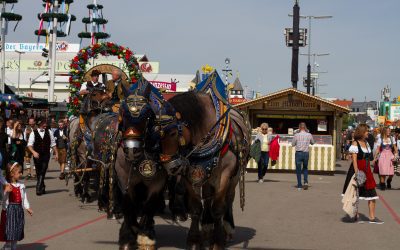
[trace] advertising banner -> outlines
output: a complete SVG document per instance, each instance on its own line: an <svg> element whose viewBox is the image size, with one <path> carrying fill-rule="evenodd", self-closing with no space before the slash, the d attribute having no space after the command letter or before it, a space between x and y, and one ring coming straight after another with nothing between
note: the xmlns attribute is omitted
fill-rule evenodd
<svg viewBox="0 0 400 250"><path fill-rule="evenodd" d="M175 92L176 90L176 83L172 82L153 81L149 81L153 86L159 89L164 89L168 91L171 91Z"/></svg>
<svg viewBox="0 0 400 250"><path fill-rule="evenodd" d="M233 105L239 104L244 102L247 100L244 98L229 98L229 103Z"/></svg>
<svg viewBox="0 0 400 250"><path fill-rule="evenodd" d="M400 105L398 104L392 104L391 107L390 117L391 121L396 121L400 120Z"/></svg>
<svg viewBox="0 0 400 250"><path fill-rule="evenodd" d="M48 70L48 65L46 60L21 60L21 69L20 67L21 72L28 71L38 71L42 72ZM159 73L159 62L139 62L139 66L143 73ZM64 61L56 61L56 73L68 73L70 69L70 61ZM125 63L121 60L117 61L95 60L94 65L95 66L102 64L110 64L118 67L122 69L125 67ZM18 71L19 67L18 66L18 60L6 60L6 71ZM88 64L87 68L88 70L91 68Z"/></svg>
<svg viewBox="0 0 400 250"><path fill-rule="evenodd" d="M6 43L5 46L5 51L8 52L13 52L16 50L27 53L43 53L42 49L47 47L45 43ZM80 50L80 45L78 44L71 44L67 42L63 41L58 41L56 47L57 52L64 53L76 53Z"/></svg>

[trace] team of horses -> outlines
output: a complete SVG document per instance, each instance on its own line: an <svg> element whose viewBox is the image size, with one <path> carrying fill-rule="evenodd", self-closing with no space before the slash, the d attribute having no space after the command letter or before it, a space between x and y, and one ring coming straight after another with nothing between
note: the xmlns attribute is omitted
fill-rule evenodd
<svg viewBox="0 0 400 250"><path fill-rule="evenodd" d="M216 107L209 93L194 91L178 94L168 101L164 100L160 92L142 77L131 89L123 89L125 98L120 102L119 113L110 113L110 105L106 95L100 90L93 89L88 96L89 110L83 117L73 120L70 124L69 136L70 142L71 174L75 180L75 193L86 202L93 197L89 190L95 190L98 199L99 209L106 211L110 217L117 214L123 216L123 222L120 229L119 238L120 249L155 249L155 214L165 209L165 194L168 189L169 206L173 215L182 219L191 218L191 223L186 242L188 249L203 249L206 241L211 249L224 249L228 239L232 238L234 227L233 208L236 186L240 183L241 205L244 206L244 169L248 159L251 138L249 124L246 117L228 104Z"/></svg>

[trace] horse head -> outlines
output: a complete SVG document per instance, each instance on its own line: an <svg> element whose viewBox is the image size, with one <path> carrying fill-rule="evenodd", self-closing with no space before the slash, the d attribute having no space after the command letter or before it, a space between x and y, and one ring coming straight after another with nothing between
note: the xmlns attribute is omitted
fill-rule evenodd
<svg viewBox="0 0 400 250"><path fill-rule="evenodd" d="M89 101L89 109L92 110L100 110L107 109L107 107L106 107L109 102L110 98L108 94L105 92L103 88L99 88L93 87L95 88L92 88L87 97Z"/></svg>
<svg viewBox="0 0 400 250"><path fill-rule="evenodd" d="M167 171L169 175L175 175L179 173L184 165L187 163L187 159L184 157L185 153L186 147L190 139L190 133L188 129L188 124L182 120L181 114L175 110L173 106L168 102L164 102L162 107L156 117L154 130L158 136L160 142L161 150L160 157L160 161L164 167Z"/></svg>
<svg viewBox="0 0 400 250"><path fill-rule="evenodd" d="M125 99L121 101L119 112L119 127L122 134L122 143L125 153L129 153L128 156L131 160L140 158L146 148L151 147L150 129L152 126L154 119L154 113L150 104L149 97L150 92L148 86L139 84L129 90L123 89Z"/></svg>

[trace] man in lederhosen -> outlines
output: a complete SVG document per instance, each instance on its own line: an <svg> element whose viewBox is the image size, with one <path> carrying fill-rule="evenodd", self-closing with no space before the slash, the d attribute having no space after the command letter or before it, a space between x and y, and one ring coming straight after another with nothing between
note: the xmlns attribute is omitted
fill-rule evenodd
<svg viewBox="0 0 400 250"><path fill-rule="evenodd" d="M31 152L34 158L34 163L35 165L37 178L36 193L39 196L45 193L45 186L44 181L50 159L50 150L52 147L54 156L56 161L58 160L58 154L55 139L53 135L47 127L47 120L44 118L39 118L37 121L38 128L34 130L30 135L28 142L28 147Z"/></svg>
<svg viewBox="0 0 400 250"><path fill-rule="evenodd" d="M127 90L130 88L129 83L126 81L122 79L122 71L119 69L116 69L112 70L112 79L106 82L106 91L109 96L114 104L113 111L116 112L118 111L120 101L124 99L123 88L123 87Z"/></svg>

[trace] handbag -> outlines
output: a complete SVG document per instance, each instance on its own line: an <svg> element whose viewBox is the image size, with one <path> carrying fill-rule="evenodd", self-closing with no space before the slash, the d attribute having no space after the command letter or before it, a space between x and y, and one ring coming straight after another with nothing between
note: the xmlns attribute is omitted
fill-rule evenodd
<svg viewBox="0 0 400 250"><path fill-rule="evenodd" d="M359 170L356 175L356 180L358 187L360 187L364 186L364 185L366 181L366 173L363 171Z"/></svg>

